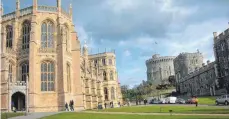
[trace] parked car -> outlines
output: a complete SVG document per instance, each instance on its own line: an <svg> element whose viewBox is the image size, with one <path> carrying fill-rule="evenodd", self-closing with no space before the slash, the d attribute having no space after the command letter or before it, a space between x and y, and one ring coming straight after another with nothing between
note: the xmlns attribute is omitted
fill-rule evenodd
<svg viewBox="0 0 229 119"><path fill-rule="evenodd" d="M185 104L186 103L184 99L180 98L179 97L176 101L176 104Z"/></svg>
<svg viewBox="0 0 229 119"><path fill-rule="evenodd" d="M165 99L165 103L168 104L175 104L177 99L177 97L168 97Z"/></svg>
<svg viewBox="0 0 229 119"><path fill-rule="evenodd" d="M148 104L159 104L161 102L157 100L150 100L152 101Z"/></svg>
<svg viewBox="0 0 229 119"><path fill-rule="evenodd" d="M215 102L216 102L216 105L222 104L227 105L229 104L229 94L227 95L222 95L221 97L217 98Z"/></svg>
<svg viewBox="0 0 229 119"><path fill-rule="evenodd" d="M184 102L187 104L195 104L195 100L191 98L190 98Z"/></svg>
<svg viewBox="0 0 229 119"><path fill-rule="evenodd" d="M165 98L161 98L159 101L159 104L165 104L166 100Z"/></svg>

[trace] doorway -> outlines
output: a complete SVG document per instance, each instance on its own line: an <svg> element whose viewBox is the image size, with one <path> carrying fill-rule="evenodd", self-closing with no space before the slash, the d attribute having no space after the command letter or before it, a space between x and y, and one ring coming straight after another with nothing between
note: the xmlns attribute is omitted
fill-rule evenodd
<svg viewBox="0 0 229 119"><path fill-rule="evenodd" d="M15 107L17 111L25 111L25 95L24 94L20 92L17 92L13 94L11 99L12 99L11 104L11 108L12 110L14 106Z"/></svg>

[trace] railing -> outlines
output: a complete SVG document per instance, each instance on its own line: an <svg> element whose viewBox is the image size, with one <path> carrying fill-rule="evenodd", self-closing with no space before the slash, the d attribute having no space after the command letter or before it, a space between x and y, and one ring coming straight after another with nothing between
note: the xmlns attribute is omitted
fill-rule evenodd
<svg viewBox="0 0 229 119"><path fill-rule="evenodd" d="M57 7L47 6L38 6L38 11L52 12L57 12Z"/></svg>
<svg viewBox="0 0 229 119"><path fill-rule="evenodd" d="M2 19L3 21L12 19L16 17L16 16L15 12L13 12L2 16Z"/></svg>
<svg viewBox="0 0 229 119"><path fill-rule="evenodd" d="M40 53L56 53L56 52L55 48L39 48L38 51Z"/></svg>
<svg viewBox="0 0 229 119"><path fill-rule="evenodd" d="M27 15L32 13L33 7L34 6L31 6L20 10L20 16L22 16Z"/></svg>
<svg viewBox="0 0 229 119"><path fill-rule="evenodd" d="M10 86L26 86L26 82L24 81L17 81L16 82L12 82L11 81Z"/></svg>

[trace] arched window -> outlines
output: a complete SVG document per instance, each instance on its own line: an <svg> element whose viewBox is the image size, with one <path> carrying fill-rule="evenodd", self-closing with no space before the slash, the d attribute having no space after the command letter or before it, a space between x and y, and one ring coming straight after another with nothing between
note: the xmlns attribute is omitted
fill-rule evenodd
<svg viewBox="0 0 229 119"><path fill-rule="evenodd" d="M113 86L111 89L111 100L115 100L115 90Z"/></svg>
<svg viewBox="0 0 229 119"><path fill-rule="evenodd" d="M29 73L29 64L28 63L24 63L22 64L21 65L21 79L22 77L21 81L25 81L26 83L26 79Z"/></svg>
<svg viewBox="0 0 229 119"><path fill-rule="evenodd" d="M107 80L106 75L106 70L105 72L104 70L103 75L104 80Z"/></svg>
<svg viewBox="0 0 229 119"><path fill-rule="evenodd" d="M9 65L9 69L8 76L10 82L12 82L12 78L13 70L11 62Z"/></svg>
<svg viewBox="0 0 229 119"><path fill-rule="evenodd" d="M54 91L54 85L55 79L54 81L55 77L54 74L55 70L54 67L54 63L52 62L43 62L41 65L41 91Z"/></svg>
<svg viewBox="0 0 229 119"><path fill-rule="evenodd" d="M44 21L46 22L43 22L41 29L41 47L44 48L53 48L54 44L53 46L54 40L53 41L54 31L54 27L53 23L49 21Z"/></svg>
<svg viewBox="0 0 229 119"><path fill-rule="evenodd" d="M109 59L109 65L110 65L114 64L112 63L112 59Z"/></svg>
<svg viewBox="0 0 229 119"><path fill-rule="evenodd" d="M103 66L104 65L106 65L106 59L102 59Z"/></svg>
<svg viewBox="0 0 229 119"><path fill-rule="evenodd" d="M67 64L67 88L70 93L71 91L71 77L70 66L71 65Z"/></svg>
<svg viewBox="0 0 229 119"><path fill-rule="evenodd" d="M7 26L6 29L6 47L8 48L12 48L13 40L13 30L12 26Z"/></svg>
<svg viewBox="0 0 229 119"><path fill-rule="evenodd" d="M108 90L105 86L104 91L105 100L108 100Z"/></svg>
<svg viewBox="0 0 229 119"><path fill-rule="evenodd" d="M110 80L114 80L113 77L113 71L110 71Z"/></svg>
<svg viewBox="0 0 229 119"><path fill-rule="evenodd" d="M27 21L26 20L23 24L22 31L22 49L24 50L25 49L29 49L30 36L30 32L31 28L30 23Z"/></svg>

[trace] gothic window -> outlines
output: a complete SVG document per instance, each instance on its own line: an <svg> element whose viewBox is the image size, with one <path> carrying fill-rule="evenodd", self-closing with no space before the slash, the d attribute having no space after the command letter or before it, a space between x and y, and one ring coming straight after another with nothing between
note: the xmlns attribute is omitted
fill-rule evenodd
<svg viewBox="0 0 229 119"><path fill-rule="evenodd" d="M110 80L114 80L113 75L113 71L110 71Z"/></svg>
<svg viewBox="0 0 229 119"><path fill-rule="evenodd" d="M8 48L12 48L13 40L13 30L12 26L7 26L6 29L6 47Z"/></svg>
<svg viewBox="0 0 229 119"><path fill-rule="evenodd" d="M111 89L111 100L115 100L115 90L113 86Z"/></svg>
<svg viewBox="0 0 229 119"><path fill-rule="evenodd" d="M103 75L104 80L108 80L106 78L106 70L105 72L104 70Z"/></svg>
<svg viewBox="0 0 229 119"><path fill-rule="evenodd" d="M9 70L8 77L10 82L12 82L12 72L13 74L12 65L10 62L9 66Z"/></svg>
<svg viewBox="0 0 229 119"><path fill-rule="evenodd" d="M53 48L54 44L53 46L54 41L53 38L55 37L53 37L54 35L54 27L53 23L49 21L44 21L46 22L43 22L41 29L41 47L44 48Z"/></svg>
<svg viewBox="0 0 229 119"><path fill-rule="evenodd" d="M48 62L43 62L41 65L41 91L54 91L54 82L55 78L54 73L55 75L54 63L52 62L50 62L46 61Z"/></svg>
<svg viewBox="0 0 229 119"><path fill-rule="evenodd" d="M102 60L103 65L106 65L106 61L107 60L103 59Z"/></svg>
<svg viewBox="0 0 229 119"><path fill-rule="evenodd" d="M71 92L71 77L70 66L71 65L67 64L67 81L68 91Z"/></svg>
<svg viewBox="0 0 229 119"><path fill-rule="evenodd" d="M112 59L109 59L109 65L112 65Z"/></svg>
<svg viewBox="0 0 229 119"><path fill-rule="evenodd" d="M104 90L104 94L105 100L108 100L108 90L105 86Z"/></svg>
<svg viewBox="0 0 229 119"><path fill-rule="evenodd" d="M97 60L94 60L94 65L96 68L98 61Z"/></svg>
<svg viewBox="0 0 229 119"><path fill-rule="evenodd" d="M21 81L26 81L26 79L29 73L29 64L27 63L23 63L21 66L21 79L22 77Z"/></svg>
<svg viewBox="0 0 229 119"><path fill-rule="evenodd" d="M22 32L22 49L24 50L25 49L29 49L30 36L30 32L31 28L30 26L31 26L29 22L27 21L23 23Z"/></svg>

